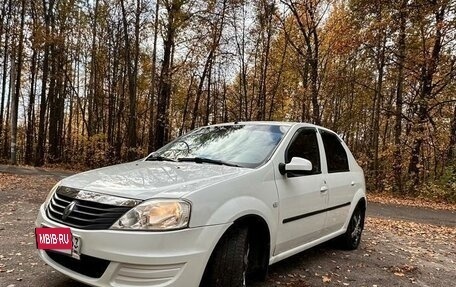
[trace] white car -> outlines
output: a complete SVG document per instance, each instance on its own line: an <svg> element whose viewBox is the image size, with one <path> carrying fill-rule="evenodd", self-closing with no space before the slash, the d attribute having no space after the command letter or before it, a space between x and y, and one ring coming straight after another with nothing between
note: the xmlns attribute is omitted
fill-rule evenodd
<svg viewBox="0 0 456 287"><path fill-rule="evenodd" d="M73 248L71 252L39 250L40 257L49 265L72 278L93 286L179 286L186 287L209 286L244 286L252 279L264 279L269 265L336 237L344 249L356 249L360 242L366 207L365 182L362 170L341 138L326 128L303 123L265 122L237 122L199 128L177 139L141 160L85 172L64 179L54 187L41 207L36 222L37 227L69 227L73 236Z"/></svg>

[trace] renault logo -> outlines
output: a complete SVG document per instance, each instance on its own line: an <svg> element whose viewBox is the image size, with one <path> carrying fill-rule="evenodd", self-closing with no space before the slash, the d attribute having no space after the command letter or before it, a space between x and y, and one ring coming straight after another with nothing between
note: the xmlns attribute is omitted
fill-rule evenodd
<svg viewBox="0 0 456 287"><path fill-rule="evenodd" d="M76 205L76 201L72 201L64 210L62 216L62 220L66 220L67 218L74 209Z"/></svg>

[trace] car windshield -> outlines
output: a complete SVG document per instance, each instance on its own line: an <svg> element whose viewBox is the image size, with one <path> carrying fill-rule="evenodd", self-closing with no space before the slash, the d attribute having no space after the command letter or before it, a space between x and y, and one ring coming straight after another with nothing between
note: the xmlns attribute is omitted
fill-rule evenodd
<svg viewBox="0 0 456 287"><path fill-rule="evenodd" d="M233 125L211 126L205 127L195 130L190 133L178 138L150 155L146 160L187 161L191 161L201 163L223 164L227 165L254 168L259 166L269 159L270 156L289 128L290 127L284 125L234 124Z"/></svg>

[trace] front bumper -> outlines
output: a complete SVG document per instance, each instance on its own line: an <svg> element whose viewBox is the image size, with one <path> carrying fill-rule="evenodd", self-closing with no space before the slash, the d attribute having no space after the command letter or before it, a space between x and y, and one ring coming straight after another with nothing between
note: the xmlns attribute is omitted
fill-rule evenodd
<svg viewBox="0 0 456 287"><path fill-rule="evenodd" d="M218 225L162 232L128 231L106 230L84 230L71 228L72 233L81 238L81 254L107 261L107 268L98 279L81 274L70 267L66 267L56 262L43 250L39 250L40 257L49 265L60 272L74 279L93 286L156 286L195 287L199 286L203 273L213 249L230 224ZM47 217L43 204L40 208L36 223L37 228L43 226L53 227L67 227L51 220Z"/></svg>

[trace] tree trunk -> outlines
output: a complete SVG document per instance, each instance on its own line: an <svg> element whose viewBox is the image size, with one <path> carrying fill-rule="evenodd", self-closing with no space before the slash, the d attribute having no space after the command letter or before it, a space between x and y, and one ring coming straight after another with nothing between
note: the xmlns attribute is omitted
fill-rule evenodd
<svg viewBox="0 0 456 287"><path fill-rule="evenodd" d="M128 82L128 87L129 111L127 131L128 136L127 141L127 150L128 148L127 156L128 160L134 160L137 155L137 144L136 121L136 98L137 70L139 55L139 21L141 5L140 0L136 0L135 23L135 45L133 49L131 49L128 31L127 17L124 3L124 0L121 0L122 12L122 19L124 32L124 36L126 48L126 62ZM134 51L133 68L130 55L131 55L131 51Z"/></svg>
<svg viewBox="0 0 456 287"><path fill-rule="evenodd" d="M207 90L206 105L206 109L204 121L204 125L208 125L209 124L210 114L210 101L211 97L212 79L212 62L211 65L210 64L207 80ZM214 59L213 61L215 61L215 56Z"/></svg>
<svg viewBox="0 0 456 287"><path fill-rule="evenodd" d="M12 98L11 105L12 103L11 114L11 162L13 165L17 164L17 135L18 113L18 108L21 86L22 62L23 51L23 47L25 12L25 0L22 0L21 5L21 17L20 26L19 41L19 45L17 53L17 66L15 67L14 61L12 58L12 76L13 82L16 81L15 85L12 85Z"/></svg>
<svg viewBox="0 0 456 287"><path fill-rule="evenodd" d="M383 83L384 79L386 42L387 41L384 27L378 32L376 50L376 62L377 76L373 102L371 125L372 127L371 148L370 152L373 158L371 165L372 175L375 190L380 189L380 182L379 151L380 118L380 114L383 100ZM377 23L382 22L382 4L377 4Z"/></svg>
<svg viewBox="0 0 456 287"><path fill-rule="evenodd" d="M267 87L266 87L269 64L270 56L270 51L272 32L272 19L275 7L274 8L274 4L271 4L263 0L261 4L263 9L262 13L259 20L260 23L262 48L260 62L260 74L258 94L257 109L257 113L256 118L259 120L266 120L266 101Z"/></svg>
<svg viewBox="0 0 456 287"><path fill-rule="evenodd" d="M401 194L403 190L402 185L402 145L401 141L402 129L402 120L403 98L404 70L405 55L406 21L407 13L406 15L407 4L408 0L402 0L399 13L399 26L398 51L397 62L398 70L396 91L395 112L394 142L395 146L393 168L395 182L393 186L393 191Z"/></svg>
<svg viewBox="0 0 456 287"><path fill-rule="evenodd" d="M186 97L183 113L182 119L182 123L179 131L179 135L180 137L183 133L185 128L186 117L187 118L189 102L192 95L192 89L195 76L192 74L190 81L190 83L188 87Z"/></svg>
<svg viewBox="0 0 456 287"><path fill-rule="evenodd" d="M159 1L156 1L155 8L154 32L153 46L152 57L151 80L150 103L149 120L148 139L148 153L153 152L156 148L155 146L154 133L155 113L154 113L156 94L155 96L156 90L156 70L157 48L158 29L159 21Z"/></svg>
<svg viewBox="0 0 456 287"><path fill-rule="evenodd" d="M452 164L454 163L456 156L456 104L454 107L453 117L451 121L450 134L450 139L448 149L448 153L447 158L448 156L448 162Z"/></svg>
<svg viewBox="0 0 456 287"><path fill-rule="evenodd" d="M436 73L442 47L442 30L444 26L443 22L445 14L446 6L436 6L438 2L434 0L430 4L435 7L435 24L436 28L435 33L431 55L428 59L426 57L421 69L421 91L419 95L418 104L417 122L413 123L417 126L415 127L416 134L412 146L412 152L408 170L409 175L413 178L413 187L416 187L420 182L420 175L422 168L422 159L421 150L424 139L425 126L427 121L429 120L428 109L429 101L432 97L433 93L433 80L435 73Z"/></svg>
<svg viewBox="0 0 456 287"><path fill-rule="evenodd" d="M201 98L203 91L204 83L207 75L211 66L212 57L212 53L209 53L208 57L207 57L203 71L201 77L200 75L200 79L196 93L195 98L192 115L192 119L190 127L191 131L192 130L196 127L196 123L198 116L198 111Z"/></svg>
<svg viewBox="0 0 456 287"><path fill-rule="evenodd" d="M16 88L17 82L17 66L18 66L13 57L11 59L11 77L10 75L11 81L10 91L11 99L11 109L10 107L11 115L11 123L10 134L11 138L10 143L10 163L14 165L17 164L16 154L17 134L18 107L18 100L19 96L16 94L17 90ZM15 52L13 51L12 55L15 55Z"/></svg>
<svg viewBox="0 0 456 287"><path fill-rule="evenodd" d="M24 162L27 164L31 164L33 161L33 148L35 131L34 126L35 128L35 91L36 87L37 55L37 51L33 50L32 58L31 63L31 79L30 90L29 103L27 109L27 125L25 154L25 158Z"/></svg>
<svg viewBox="0 0 456 287"><path fill-rule="evenodd" d="M287 51L288 43L286 40L281 56L280 67L279 71L276 76L276 80L272 90L271 97L270 105L269 108L268 121L271 121L273 118L273 114L276 108L275 105L275 97L277 96L277 92L281 81L284 68L285 58L287 54ZM302 105L303 107L303 111L304 109L304 105Z"/></svg>
<svg viewBox="0 0 456 287"><path fill-rule="evenodd" d="M59 65L60 54L61 52L58 44L54 44L51 49L51 59L50 76L48 94L48 107L49 111L48 138L49 146L47 159L50 163L54 163L58 161L58 142L59 138L57 133L58 127L58 92L57 83L60 71L58 67Z"/></svg>
<svg viewBox="0 0 456 287"><path fill-rule="evenodd" d="M165 142L168 128L168 105L171 94L171 75L172 53L176 34L177 24L177 18L179 15L183 1L179 0L173 0L165 4L168 15L165 31L165 36L163 46L163 61L161 69L159 84L159 89L157 107L157 117L155 131L155 149L163 146Z"/></svg>
<svg viewBox="0 0 456 287"><path fill-rule="evenodd" d="M8 151L9 144L8 137L10 130L10 125L6 124L10 122L10 106L11 108L10 102L11 104L12 91L11 86L8 90L6 105L6 111L5 126L3 138L4 138L3 149L3 158L7 158L9 154L9 149ZM11 76L10 79L9 83L11 83L11 85L14 85L14 80L11 79ZM13 69L13 67L10 68Z"/></svg>
<svg viewBox="0 0 456 287"><path fill-rule="evenodd" d="M302 82L302 88L301 109L301 122L305 122L309 120L310 120L308 114L308 109L306 106L306 98L308 90L309 68L309 61L307 56L305 59L305 64L304 62L303 68L300 73L301 74Z"/></svg>
<svg viewBox="0 0 456 287"><path fill-rule="evenodd" d="M56 21L53 17L51 21L51 29L58 31L57 41L55 41L51 51L52 58L50 81L48 94L49 116L49 162L53 163L57 163L61 162L62 158L63 133L64 121L64 102L66 93L65 88L65 76L66 72L65 68L66 60L66 39L63 35L67 33L66 21L67 15L62 12L63 14L58 15L59 19ZM56 30L56 22L58 26Z"/></svg>
<svg viewBox="0 0 456 287"><path fill-rule="evenodd" d="M3 121L4 116L4 112L7 82L8 68L9 46L9 36L10 38L9 27L11 18L12 0L9 0L7 3L5 0L2 10L2 28L0 32L4 33L5 37L3 49L3 59L2 80L2 84L0 106L0 138L4 140L3 144L7 146L7 142L6 130L4 137L3 134L4 122L6 126L8 123ZM3 20L5 15L7 12L7 16L6 29L3 25ZM0 155L1 157L2 152L0 147ZM0 140L0 146L2 142Z"/></svg>
<svg viewBox="0 0 456 287"><path fill-rule="evenodd" d="M41 89L40 108L38 139L36 151L35 166L42 166L44 163L45 148L46 130L45 122L46 118L47 103L46 92L46 88L48 79L49 65L49 56L51 45L50 41L51 31L51 26L50 28L52 14L53 12L55 0L49 0L48 8L47 10L45 4L43 7L44 11L45 29L45 36L44 53L43 57ZM43 0L43 5L45 2Z"/></svg>
<svg viewBox="0 0 456 287"><path fill-rule="evenodd" d="M97 48L96 44L97 34L97 29L99 5L99 0L95 0L95 5L94 10L92 31L91 52L90 71L90 75L88 95L88 104L87 135L89 139L94 135L95 131L95 123L94 116L96 116L95 109L95 98L97 95L97 71L98 67L97 62ZM92 152L89 152L87 157L92 158ZM88 149L91 150L91 148Z"/></svg>

